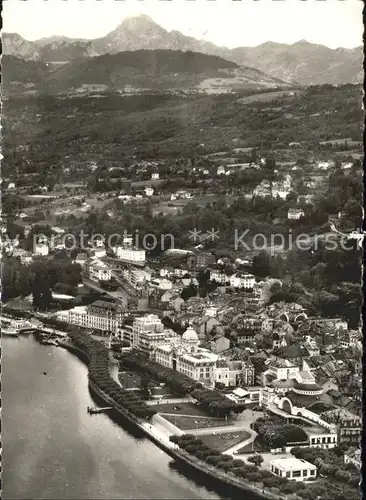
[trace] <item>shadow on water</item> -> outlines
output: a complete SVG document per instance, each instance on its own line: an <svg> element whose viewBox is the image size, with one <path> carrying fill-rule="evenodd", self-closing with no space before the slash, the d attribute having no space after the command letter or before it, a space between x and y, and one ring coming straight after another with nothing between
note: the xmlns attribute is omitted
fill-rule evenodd
<svg viewBox="0 0 366 500"><path fill-rule="evenodd" d="M184 462L172 460L169 464L169 468L173 471L187 478L193 482L199 487L204 487L211 492L215 493L223 499L232 500L263 500L262 497L256 496L252 491L245 492L228 484L224 484L218 479L212 477L208 477L207 474Z"/></svg>

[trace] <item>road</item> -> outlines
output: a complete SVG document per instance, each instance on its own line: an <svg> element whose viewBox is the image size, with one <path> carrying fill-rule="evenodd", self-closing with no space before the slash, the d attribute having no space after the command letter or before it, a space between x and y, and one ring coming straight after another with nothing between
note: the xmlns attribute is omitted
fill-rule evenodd
<svg viewBox="0 0 366 500"><path fill-rule="evenodd" d="M84 285L95 290L105 294L117 301L121 301L125 305L127 305L129 297L128 293L123 289L122 289L118 291L112 291L104 290L99 284L94 281L93 281L88 278L83 276L82 278L83 280Z"/></svg>
<svg viewBox="0 0 366 500"><path fill-rule="evenodd" d="M111 272L112 277L116 280L126 294L129 294L134 296L137 295L137 291L128 281L123 278L117 273L114 271Z"/></svg>

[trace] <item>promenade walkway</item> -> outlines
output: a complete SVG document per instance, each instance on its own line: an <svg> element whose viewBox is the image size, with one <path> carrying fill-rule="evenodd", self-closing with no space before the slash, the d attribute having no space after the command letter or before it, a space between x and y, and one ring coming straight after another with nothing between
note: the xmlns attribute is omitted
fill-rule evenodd
<svg viewBox="0 0 366 500"><path fill-rule="evenodd" d="M146 404L150 406L166 404L172 404L187 403L191 403L193 398L189 397L185 397L183 398L169 398L165 399L163 398L151 400L146 401Z"/></svg>

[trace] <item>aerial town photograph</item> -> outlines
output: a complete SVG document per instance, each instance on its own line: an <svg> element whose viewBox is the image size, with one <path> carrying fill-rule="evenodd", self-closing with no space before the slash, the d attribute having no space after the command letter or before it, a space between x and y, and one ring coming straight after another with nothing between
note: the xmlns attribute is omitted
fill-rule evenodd
<svg viewBox="0 0 366 500"><path fill-rule="evenodd" d="M2 391L1 496L4 500L144 500L359 500L362 496L361 471L363 340L362 330L363 194L363 2L359 0L170 0L6 0L2 9L1 225L1 387Z"/></svg>

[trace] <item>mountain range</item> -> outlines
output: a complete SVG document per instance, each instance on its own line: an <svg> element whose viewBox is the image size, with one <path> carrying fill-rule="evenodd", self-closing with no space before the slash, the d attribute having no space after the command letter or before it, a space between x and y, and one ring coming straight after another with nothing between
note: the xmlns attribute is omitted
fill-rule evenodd
<svg viewBox="0 0 366 500"><path fill-rule="evenodd" d="M267 42L256 47L240 47L232 49L217 46L213 43L186 36L177 31L167 31L145 15L125 19L115 30L103 37L91 40L55 36L29 42L16 33L2 33L4 54L44 63L69 62L109 54L115 54L120 52L142 50L169 50L200 53L216 56L243 66L257 69L271 77L287 82L293 82L301 85L359 83L363 81L363 70L362 66L363 54L362 47L351 49L331 49L325 46L309 43L303 40L291 45Z"/></svg>
<svg viewBox="0 0 366 500"><path fill-rule="evenodd" d="M194 93L225 93L247 89L258 89L288 86L285 82L267 75L256 69L245 67L219 57L187 51L165 50L134 50L80 59L64 64L54 64L33 60L27 60L5 54L2 59L4 95L32 92L54 94L114 91L125 93L139 93L147 90L156 93L171 91Z"/></svg>

